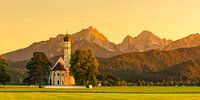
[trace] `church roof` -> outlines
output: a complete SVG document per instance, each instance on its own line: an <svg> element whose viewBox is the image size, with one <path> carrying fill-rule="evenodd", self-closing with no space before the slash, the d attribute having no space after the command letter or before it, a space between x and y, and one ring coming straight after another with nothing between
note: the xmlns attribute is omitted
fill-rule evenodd
<svg viewBox="0 0 200 100"><path fill-rule="evenodd" d="M65 66L60 63L57 63L53 69L51 70L67 70L63 67Z"/></svg>
<svg viewBox="0 0 200 100"><path fill-rule="evenodd" d="M66 70L64 64L64 59L63 61L62 57L60 57L54 66L51 70L52 71L56 70L60 70L61 71Z"/></svg>

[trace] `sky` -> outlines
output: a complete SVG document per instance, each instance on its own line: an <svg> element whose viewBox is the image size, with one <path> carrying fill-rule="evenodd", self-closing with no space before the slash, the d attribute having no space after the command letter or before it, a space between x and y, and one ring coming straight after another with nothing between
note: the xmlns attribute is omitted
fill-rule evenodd
<svg viewBox="0 0 200 100"><path fill-rule="evenodd" d="M33 43L38 41L47 40L51 37L54 37L61 33L64 33L66 30L71 33L74 33L90 26L93 26L106 36L111 41L116 43L120 43L126 35L136 36L144 30L148 30L151 31L160 37L175 40L184 37L190 34L199 33L200 31L200 0L0 0L0 54L26 47Z"/></svg>

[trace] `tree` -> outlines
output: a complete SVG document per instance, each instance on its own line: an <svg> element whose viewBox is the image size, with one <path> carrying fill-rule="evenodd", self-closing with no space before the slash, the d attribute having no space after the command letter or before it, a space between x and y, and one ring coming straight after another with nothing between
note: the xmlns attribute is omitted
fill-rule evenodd
<svg viewBox="0 0 200 100"><path fill-rule="evenodd" d="M74 54L72 56L70 63L71 64L70 69L70 74L74 76L75 78L76 84L82 85L86 85L91 84L96 85L97 81L96 76L98 73L98 68L99 64L97 60L96 59L96 58L90 49L86 49L88 50L82 50L84 51L78 50L76 50Z"/></svg>
<svg viewBox="0 0 200 100"><path fill-rule="evenodd" d="M47 84L49 75L50 73L50 68L51 64L46 55L42 52L35 52L33 55L33 56L29 62L28 62L26 66L27 70L28 76L24 81L25 81L25 83L31 84L42 85Z"/></svg>
<svg viewBox="0 0 200 100"><path fill-rule="evenodd" d="M14 82L14 84L22 84L23 81L27 76L26 70L19 68L14 68L11 70L10 71L11 74L12 72L11 77L11 82Z"/></svg>
<svg viewBox="0 0 200 100"><path fill-rule="evenodd" d="M117 86L124 85L124 82L120 80L120 78L111 74L107 73L108 74L104 73L105 74L100 73L97 75L97 79L102 82L102 85L107 86Z"/></svg>
<svg viewBox="0 0 200 100"><path fill-rule="evenodd" d="M5 59L0 56L0 84L6 84L4 83L10 81L10 75L8 73L8 69L7 71L8 65L8 64Z"/></svg>

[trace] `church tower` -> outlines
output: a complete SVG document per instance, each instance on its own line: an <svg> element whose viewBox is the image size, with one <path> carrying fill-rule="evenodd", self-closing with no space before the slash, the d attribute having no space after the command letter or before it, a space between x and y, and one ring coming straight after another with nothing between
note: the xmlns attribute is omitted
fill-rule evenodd
<svg viewBox="0 0 200 100"><path fill-rule="evenodd" d="M70 64L71 52L71 48L70 35L67 33L63 40L64 40L64 45L63 43L64 51L63 49L64 53L64 60L63 57L60 57L53 67L50 72L50 83L51 85L60 86L66 86L75 85L75 81L74 77L70 75L70 70L69 72Z"/></svg>
<svg viewBox="0 0 200 100"><path fill-rule="evenodd" d="M69 68L70 67L70 63L68 62L70 62L71 54L71 47L70 36L67 32L66 35L64 38L64 56L65 68Z"/></svg>

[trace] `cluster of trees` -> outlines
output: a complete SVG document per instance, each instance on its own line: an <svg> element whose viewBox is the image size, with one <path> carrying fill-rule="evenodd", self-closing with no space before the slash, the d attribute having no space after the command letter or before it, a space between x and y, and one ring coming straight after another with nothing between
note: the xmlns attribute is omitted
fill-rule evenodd
<svg viewBox="0 0 200 100"><path fill-rule="evenodd" d="M156 82L152 82L141 80L139 80L136 82L126 84L129 86L200 86L200 82L196 81L171 81L173 80L169 81L171 80L165 80Z"/></svg>
<svg viewBox="0 0 200 100"><path fill-rule="evenodd" d="M9 69L9 73L11 73L10 75L11 77L9 85L10 84L19 85L23 85L24 84L23 81L27 76L27 72L25 68L19 68L15 67L17 68L11 68Z"/></svg>
<svg viewBox="0 0 200 100"><path fill-rule="evenodd" d="M104 86L126 86L127 85L126 81L122 80L118 77L111 74L103 74L99 73L97 76L97 78L103 87Z"/></svg>
<svg viewBox="0 0 200 100"><path fill-rule="evenodd" d="M10 76L8 72L8 64L6 60L2 57L0 55L0 84L5 84L5 83L10 81Z"/></svg>
<svg viewBox="0 0 200 100"><path fill-rule="evenodd" d="M48 83L49 76L50 72L50 69L52 65L50 61L49 61L47 56L42 52L35 52L33 55L33 56L29 62L28 62L26 66L28 75L28 77L23 81L28 84L40 85L44 85Z"/></svg>
<svg viewBox="0 0 200 100"><path fill-rule="evenodd" d="M74 76L75 78L75 80L76 84L81 85L89 85L87 84L97 85L97 81L96 76L98 73L98 68L99 64L95 56L90 49L85 49L87 50L76 50L74 54L72 56L70 63L71 65L70 70L70 74Z"/></svg>

